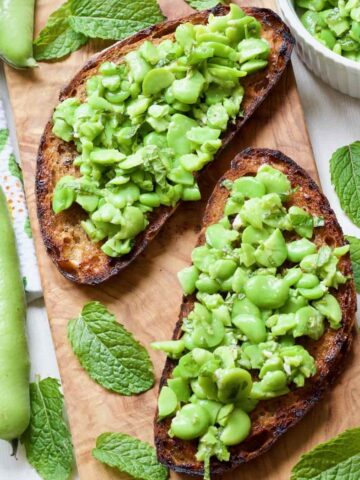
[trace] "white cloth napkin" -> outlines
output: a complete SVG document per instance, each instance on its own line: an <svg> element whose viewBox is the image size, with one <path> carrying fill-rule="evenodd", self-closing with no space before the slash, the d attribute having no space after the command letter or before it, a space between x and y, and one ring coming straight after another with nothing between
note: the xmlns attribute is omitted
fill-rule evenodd
<svg viewBox="0 0 360 480"><path fill-rule="evenodd" d="M20 262L20 266L28 301L42 296L42 291L32 235L28 214L23 186L22 173L21 168L15 154L11 141L3 103L0 98L0 184L4 192L7 199L10 212L12 217ZM0 240L0 249L1 247L1 238Z"/></svg>

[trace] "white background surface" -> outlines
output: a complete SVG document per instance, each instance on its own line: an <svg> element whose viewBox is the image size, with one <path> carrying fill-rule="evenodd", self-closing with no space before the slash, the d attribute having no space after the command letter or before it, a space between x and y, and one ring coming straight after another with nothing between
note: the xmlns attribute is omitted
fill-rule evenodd
<svg viewBox="0 0 360 480"><path fill-rule="evenodd" d="M322 188L343 227L344 233L360 237L360 229L354 226L341 210L339 203L330 181L329 162L332 153L339 147L360 139L360 101L338 93L313 76L294 55L293 64L307 124L308 130L312 144L321 182ZM39 374L43 377L52 376L59 378L58 370L46 315L42 300L38 301L29 306L27 323L30 353L32 368L31 374L33 379L35 374ZM36 480L40 478L36 473L27 463L22 449L20 449L17 462L10 455L10 448L8 444L0 440L0 480ZM6 104L12 137L15 141L15 132L11 120L11 114L2 70L0 65L0 95Z"/></svg>

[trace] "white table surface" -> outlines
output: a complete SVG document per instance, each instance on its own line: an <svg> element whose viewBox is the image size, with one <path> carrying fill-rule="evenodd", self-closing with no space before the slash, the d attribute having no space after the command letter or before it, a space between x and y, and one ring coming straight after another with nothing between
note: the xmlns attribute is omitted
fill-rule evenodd
<svg viewBox="0 0 360 480"><path fill-rule="evenodd" d="M332 153L339 147L360 139L360 101L344 95L330 88L305 68L298 58L294 54L293 64L312 146L320 177L322 188L336 214L345 234L349 234L360 237L360 229L353 225L341 210L338 200L330 181L329 162ZM42 377L52 376L59 378L59 374L43 301L39 300L29 305L27 324L30 354L32 367L31 372L32 380L37 373ZM7 443L0 440L0 480L36 480L40 478L32 468L28 465L22 448L20 448L17 461L10 457L10 447ZM12 138L16 141L16 135L11 116L11 112L3 72L0 64L0 94L6 105Z"/></svg>

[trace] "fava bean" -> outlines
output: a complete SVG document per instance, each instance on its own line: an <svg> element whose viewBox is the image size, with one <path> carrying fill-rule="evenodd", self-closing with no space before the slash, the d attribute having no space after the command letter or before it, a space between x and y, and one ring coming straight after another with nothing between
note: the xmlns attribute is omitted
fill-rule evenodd
<svg viewBox="0 0 360 480"><path fill-rule="evenodd" d="M171 378L173 379L168 379L167 383L170 389L176 394L177 400L179 402L188 402L190 397L190 390L188 381L182 378Z"/></svg>
<svg viewBox="0 0 360 480"><path fill-rule="evenodd" d="M288 297L289 291L289 286L285 280L269 275L255 275L249 279L245 286L245 293L249 300L257 306L261 308L270 308L268 309L278 308L284 305Z"/></svg>
<svg viewBox="0 0 360 480"><path fill-rule="evenodd" d="M280 308L280 313L294 313L301 308L307 305L308 305L308 301L302 296L298 294L296 296L294 295L290 295L287 301L284 306Z"/></svg>
<svg viewBox="0 0 360 480"><path fill-rule="evenodd" d="M225 427L220 436L220 440L227 446L236 445L241 442L249 435L251 427L251 422L250 418L247 413L240 409L236 408L230 414Z"/></svg>
<svg viewBox="0 0 360 480"><path fill-rule="evenodd" d="M326 294L319 300L313 303L314 307L323 315L328 319L330 324L331 328L336 329L340 328L341 324L342 317L342 313L341 308L338 301L334 296L330 294Z"/></svg>
<svg viewBox="0 0 360 480"><path fill-rule="evenodd" d="M147 72L143 80L142 89L143 93L147 96L159 94L158 93L168 87L173 83L175 78L172 72L164 68L157 68L151 70Z"/></svg>
<svg viewBox="0 0 360 480"><path fill-rule="evenodd" d="M254 255L257 262L261 265L267 267L278 267L283 264L287 257L287 252L285 240L280 230L281 229L276 229L267 239L262 242L256 250Z"/></svg>
<svg viewBox="0 0 360 480"><path fill-rule="evenodd" d="M248 314L241 314L236 316L232 320L232 322L251 342L256 344L265 341L267 335L265 325L262 319L256 316Z"/></svg>
<svg viewBox="0 0 360 480"><path fill-rule="evenodd" d="M240 267L238 267L232 277L231 282L231 289L236 293L242 293L244 290L245 284L248 278L248 276L244 270Z"/></svg>
<svg viewBox="0 0 360 480"><path fill-rule="evenodd" d="M170 431L169 430L170 435L185 440L191 440L200 437L205 433L211 422L210 416L207 410L199 404L187 404L180 409L172 420Z"/></svg>
<svg viewBox="0 0 360 480"><path fill-rule="evenodd" d="M296 287L300 289L302 288L309 289L313 288L319 285L320 281L316 275L309 273L307 274L303 274L302 276L296 284Z"/></svg>
<svg viewBox="0 0 360 480"><path fill-rule="evenodd" d="M222 320L217 317L212 316L211 322L201 321L203 322L195 321L194 327L194 331L192 337L194 344L199 347L204 348L211 348L216 346L220 344L224 336L225 332L225 328Z"/></svg>
<svg viewBox="0 0 360 480"><path fill-rule="evenodd" d="M185 295L192 294L195 290L196 286L195 285L199 277L199 270L194 266L190 266L180 271L177 275L183 291Z"/></svg>
<svg viewBox="0 0 360 480"><path fill-rule="evenodd" d="M220 250L229 246L233 242L239 238L239 233L233 230L228 229L224 228L221 224L215 224L208 227L206 231L206 240L209 245L214 248Z"/></svg>
<svg viewBox="0 0 360 480"><path fill-rule="evenodd" d="M262 197L266 193L264 184L260 181L253 177L245 176L238 179L234 181L233 186L233 191L242 193L245 197L249 198Z"/></svg>
<svg viewBox="0 0 360 480"><path fill-rule="evenodd" d="M298 284L301 279L303 275L303 274L300 268L292 268L287 271L285 277L284 275L284 280L286 281L289 286L293 286L295 284L299 285Z"/></svg>
<svg viewBox="0 0 360 480"><path fill-rule="evenodd" d="M194 120L181 114L177 114L173 115L171 120L167 134L167 138L168 146L174 150L175 154L180 155L191 153L192 149L191 141L186 138L186 132L192 128L197 126L197 122Z"/></svg>
<svg viewBox="0 0 360 480"><path fill-rule="evenodd" d="M293 332L294 338L301 336L306 335L315 340L319 339L323 335L324 331L324 326L323 317L319 311L309 305L298 310L295 315L296 327Z"/></svg>
<svg viewBox="0 0 360 480"><path fill-rule="evenodd" d="M321 284L319 284L312 288L299 288L299 291L302 296L309 300L316 300L322 297L327 291L327 287Z"/></svg>
<svg viewBox="0 0 360 480"><path fill-rule="evenodd" d="M222 404L213 400L203 399L198 399L196 396L193 400L192 398L192 403L198 404L199 405L206 410L209 415L210 419L210 424L213 425L215 424L219 412L222 407Z"/></svg>
<svg viewBox="0 0 360 480"><path fill-rule="evenodd" d="M263 164L259 169L255 178L263 184L265 185L266 191L268 193L276 193L285 195L289 194L291 189L291 185L289 180L287 176L279 170L269 165ZM265 51L268 47L265 42L260 39L260 41L251 42L254 46L254 48ZM240 43L247 42L245 40ZM248 58L251 53L248 53Z"/></svg>
<svg viewBox="0 0 360 480"><path fill-rule="evenodd" d="M248 298L244 297L243 298L235 299L232 309L231 313L231 317L234 318L239 315L243 314L247 314L255 316L260 317L260 309L252 302L248 299Z"/></svg>
<svg viewBox="0 0 360 480"><path fill-rule="evenodd" d="M158 400L158 415L160 420L172 414L176 411L178 403L177 397L173 390L166 386L163 386L160 392Z"/></svg>
<svg viewBox="0 0 360 480"><path fill-rule="evenodd" d="M237 267L237 265L235 261L227 259L219 259L221 260L217 260L214 264L210 265L209 272L209 273L211 277L221 281L226 279L232 276L235 271Z"/></svg>
<svg viewBox="0 0 360 480"><path fill-rule="evenodd" d="M173 340L158 342L153 342L151 345L153 349L158 350L164 351L166 353L172 358L178 358L185 349L185 345L183 340L181 339L179 340Z"/></svg>
<svg viewBox="0 0 360 480"><path fill-rule="evenodd" d="M218 413L217 419L217 423L222 426L225 426L228 420L230 415L233 411L235 407L234 404L230 403L230 404L223 405L219 412Z"/></svg>
<svg viewBox="0 0 360 480"><path fill-rule="evenodd" d="M130 70L130 72L135 82L139 83L143 81L146 75L151 69L150 65L141 56L139 51L132 51L126 55L125 60Z"/></svg>
<svg viewBox="0 0 360 480"><path fill-rule="evenodd" d="M200 292L211 294L217 293L220 287L217 281L214 279L205 274L201 273L195 283L196 289Z"/></svg>
<svg viewBox="0 0 360 480"><path fill-rule="evenodd" d="M205 395L205 398L212 400L217 400L218 395L217 394L217 387L212 377L208 376L199 376L198 379L199 386L201 387L202 391Z"/></svg>
<svg viewBox="0 0 360 480"><path fill-rule="evenodd" d="M252 244L258 244L262 242L268 238L271 233L272 232L267 229L257 229L250 225L245 228L242 234L242 242Z"/></svg>
<svg viewBox="0 0 360 480"><path fill-rule="evenodd" d="M303 237L302 239L291 242L286 245L288 258L291 262L298 263L302 261L306 256L316 253L316 245L307 239Z"/></svg>
<svg viewBox="0 0 360 480"><path fill-rule="evenodd" d="M185 104L194 104L197 102L205 81L204 76L198 71L180 80L175 80L172 85L172 91L175 98L179 101Z"/></svg>
<svg viewBox="0 0 360 480"><path fill-rule="evenodd" d="M251 376L248 371L237 367L235 368L217 370L215 374L217 378L218 394L219 400L224 403L231 403L247 396L250 392L252 384Z"/></svg>

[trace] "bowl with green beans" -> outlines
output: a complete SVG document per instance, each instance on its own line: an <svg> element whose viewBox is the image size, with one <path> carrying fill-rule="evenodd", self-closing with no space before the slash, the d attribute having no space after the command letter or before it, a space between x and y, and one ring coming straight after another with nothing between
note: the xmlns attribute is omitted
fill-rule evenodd
<svg viewBox="0 0 360 480"><path fill-rule="evenodd" d="M334 88L353 97L360 98L360 0L278 0L278 6L281 13L297 42L297 52L305 64L320 78Z"/></svg>

